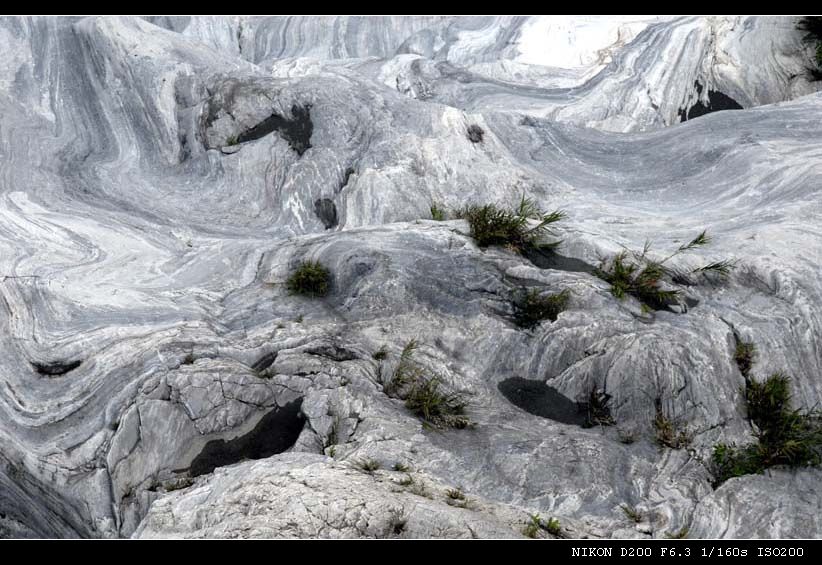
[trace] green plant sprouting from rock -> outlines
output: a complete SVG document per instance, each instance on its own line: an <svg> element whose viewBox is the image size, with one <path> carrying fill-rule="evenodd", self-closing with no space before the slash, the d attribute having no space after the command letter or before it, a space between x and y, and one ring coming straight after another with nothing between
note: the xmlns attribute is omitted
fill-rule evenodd
<svg viewBox="0 0 822 565"><path fill-rule="evenodd" d="M412 339L404 347L395 369L388 382L383 384L383 391L389 396L403 400L406 407L426 424L435 428L449 428L463 429L471 425L464 412L469 403L462 393L448 390L441 376L426 370L411 358L419 346L418 342Z"/></svg>
<svg viewBox="0 0 822 565"><path fill-rule="evenodd" d="M327 295L330 289L330 274L327 268L317 261L303 261L292 273L289 277L286 283L287 289L293 294L315 297L321 297Z"/></svg>
<svg viewBox="0 0 822 565"><path fill-rule="evenodd" d="M558 293L544 294L535 288L526 292L514 302L514 319L518 326L531 329L544 320L556 321L559 314L566 309L571 294L567 289Z"/></svg>
<svg viewBox="0 0 822 565"><path fill-rule="evenodd" d="M773 466L784 465L789 467L814 466L822 463L822 415L818 410L806 411L793 409L791 405L790 378L782 373L774 373L761 382L750 379L744 391L744 396L750 421L753 426L756 442L748 445L739 447L722 443L715 445L712 458L715 487L731 478L749 474L757 474Z"/></svg>
<svg viewBox="0 0 822 565"><path fill-rule="evenodd" d="M690 241L680 246L676 251L661 259L650 258L651 243L647 242L641 252L622 251L609 259L603 260L594 274L611 285L611 294L621 300L629 295L633 296L643 304L652 309L662 309L680 301L682 292L673 285L690 285L695 284L693 276L708 276L727 277L735 265L733 261L727 260L715 261L689 271L682 271L668 267L666 263L680 254L710 244L711 238L704 230Z"/></svg>
<svg viewBox="0 0 822 565"><path fill-rule="evenodd" d="M456 216L467 220L472 237L481 248L494 245L505 246L521 253L528 247L549 248L556 247L560 242L547 243L542 241L543 237L553 232L550 226L566 218L566 213L560 210L547 213L541 211L533 201L523 196L515 209L509 210L501 208L494 204L472 205L458 211Z"/></svg>

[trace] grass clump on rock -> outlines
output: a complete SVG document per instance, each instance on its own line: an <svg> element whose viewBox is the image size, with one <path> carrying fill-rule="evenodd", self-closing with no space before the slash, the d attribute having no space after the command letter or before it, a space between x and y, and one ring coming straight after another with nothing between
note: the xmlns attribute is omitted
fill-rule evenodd
<svg viewBox="0 0 822 565"><path fill-rule="evenodd" d="M286 283L287 289L293 294L315 297L321 297L327 295L330 289L330 274L327 268L317 261L303 261L290 276Z"/></svg>
<svg viewBox="0 0 822 565"><path fill-rule="evenodd" d="M534 289L526 293L514 303L515 311L515 321L518 326L525 328L532 328L536 326L545 319L555 322L559 314L566 309L570 297L570 293L567 289L557 293L544 295L538 290Z"/></svg>
<svg viewBox="0 0 822 565"><path fill-rule="evenodd" d="M743 376L747 379L756 357L756 347L754 343L737 340L734 353L734 359Z"/></svg>
<svg viewBox="0 0 822 565"><path fill-rule="evenodd" d="M675 251L661 260L652 259L649 254L651 250L651 242L646 242L642 252L633 252L623 251L609 259L603 260L599 268L594 271L595 275L611 285L611 294L622 301L627 295L635 296L643 305L652 309L661 309L678 302L681 296L681 290L672 287L673 283L687 286L695 284L693 277L699 275L710 277L727 277L734 266L734 262L727 260L715 261L694 269L689 272L677 271L666 266L667 261L680 254L696 248L708 245L712 238L704 231L687 243L682 245Z"/></svg>
<svg viewBox="0 0 822 565"><path fill-rule="evenodd" d="M746 387L745 396L749 418L754 427L756 443L740 447L722 443L715 446L712 457L715 487L733 477L760 473L773 466L783 465L791 467L822 465L822 414L818 411L806 411L796 410L791 407L790 378L782 373L774 373L762 382L751 380Z"/></svg>
<svg viewBox="0 0 822 565"><path fill-rule="evenodd" d="M475 124L471 124L467 129L467 138L473 143L479 143L483 141L485 131L479 126Z"/></svg>
<svg viewBox="0 0 822 565"><path fill-rule="evenodd" d="M430 374L421 366L413 361L412 357L419 345L417 341L412 339L404 347L397 365L389 381L383 384L383 391L389 396L403 400L406 407L426 424L435 428L449 428L464 429L471 425L470 420L465 415L465 410L468 404L467 400L463 394L448 390L438 374Z"/></svg>
<svg viewBox="0 0 822 565"><path fill-rule="evenodd" d="M538 242L542 237L551 232L551 225L564 219L567 215L561 210L545 213L538 209L533 201L523 196L518 207L513 210L507 210L492 204L469 206L458 212L458 216L468 221L472 237L481 248L496 245L505 246L519 252L529 247L543 248L554 247L559 243L546 244ZM538 222L532 225L532 221Z"/></svg>

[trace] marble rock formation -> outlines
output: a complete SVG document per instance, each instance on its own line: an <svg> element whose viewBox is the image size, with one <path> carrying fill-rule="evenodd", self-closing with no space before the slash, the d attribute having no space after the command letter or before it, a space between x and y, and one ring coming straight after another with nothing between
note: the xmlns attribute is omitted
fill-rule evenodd
<svg viewBox="0 0 822 565"><path fill-rule="evenodd" d="M793 18L86 18L0 19L0 480L0 537L521 537L536 513L543 520L534 535L581 537L807 537L819 536L819 469L775 469L713 485L709 462L714 444L752 441L734 351L737 338L755 343L759 352L752 379L783 370L792 377L794 407L811 408L822 402L822 232L822 95L804 71L812 57ZM723 259L737 261L729 277L684 287L686 304L650 313L630 296L620 302L591 270L601 259L650 240L662 255L706 229L713 244L673 258L669 266L685 270ZM555 229L561 244L554 259L524 256L504 247L478 248L463 219L431 220L431 203L451 212L470 203L512 206L523 196L568 215ZM418 342L414 365L468 400L466 430L428 427L385 387L410 339ZM529 329L516 325L513 301L524 288L570 292L566 311ZM319 260L331 272L331 292L320 299L289 294L284 282L302 260ZM614 426L588 425L574 410L595 388L607 395ZM657 445L654 421L660 413L692 438L682 450ZM636 507L641 519L631 521L621 507Z"/></svg>

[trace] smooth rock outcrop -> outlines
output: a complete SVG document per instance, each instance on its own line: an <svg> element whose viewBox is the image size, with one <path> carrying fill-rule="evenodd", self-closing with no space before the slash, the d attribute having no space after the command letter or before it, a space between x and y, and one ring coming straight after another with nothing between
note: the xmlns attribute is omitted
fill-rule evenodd
<svg viewBox="0 0 822 565"><path fill-rule="evenodd" d="M735 338L753 341L759 350L754 379L781 369L792 376L794 407L812 408L822 401L822 271L822 128L822 96L802 72L810 54L791 18L684 18L641 20L551 20L520 18L5 18L0 24L0 217L0 537L519 537L531 514L558 518L566 535L594 537L664 536L688 529L692 537L816 537L819 530L809 516L819 470L786 471L733 479L714 491L708 462L714 443L752 440L734 355ZM652 239L654 256L665 257L705 228L714 237L711 246L672 259L669 265L686 271L723 258L738 262L729 277L684 287L689 307L648 313L633 297L619 302L587 266ZM477 248L465 220L432 221L431 204L452 211L471 203L515 205L524 194L546 209L563 208L569 217L556 226L564 259L529 258L504 248ZM405 346L412 338L420 343L414 361L468 399L469 430L431 430L384 388ZM573 402L585 402L593 388L608 394L614 426L590 427L523 408L503 392L512 379L527 379ZM568 309L527 331L514 324L514 298L525 289L571 292ZM331 292L321 300L289 295L284 281L303 260L319 260L331 271ZM687 450L656 445L654 421L659 411L694 438ZM678 120L711 92L721 92L744 108ZM432 499L408 491L390 467L400 461L428 486ZM567 58L539 54L556 30L572 30ZM442 493L458 487L476 507L455 508ZM363 459L377 459L383 468L369 475L356 468ZM642 511L642 524L627 520L623 503ZM267 425L277 426L276 441L259 440ZM482 141L468 139L471 125L483 129Z"/></svg>

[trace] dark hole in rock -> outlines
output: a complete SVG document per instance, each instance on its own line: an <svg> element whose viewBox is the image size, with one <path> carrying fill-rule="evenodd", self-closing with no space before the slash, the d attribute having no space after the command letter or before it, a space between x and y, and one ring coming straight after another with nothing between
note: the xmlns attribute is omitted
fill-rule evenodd
<svg viewBox="0 0 822 565"><path fill-rule="evenodd" d="M309 354L328 358L338 362L358 359L361 357L350 350L334 345L322 345L304 350Z"/></svg>
<svg viewBox="0 0 822 565"><path fill-rule="evenodd" d="M285 451L294 445L304 427L305 419L301 412L302 397L282 407L273 409L261 419L254 429L247 434L228 441L221 439L208 442L192 462L188 472L194 477L212 472L215 468L232 464L247 459L262 459Z"/></svg>
<svg viewBox="0 0 822 565"><path fill-rule="evenodd" d="M681 122L685 121L710 113L723 110L727 110L744 109L741 105L733 99L720 91L708 90L708 96L709 100L707 106L701 101L699 101L686 111L685 109L680 109L678 114ZM697 80L694 84L698 94L701 94L703 87Z"/></svg>
<svg viewBox="0 0 822 565"><path fill-rule="evenodd" d="M260 372L264 371L270 367L276 360L278 355L277 351L267 353L260 358L251 366L252 370L256 372Z"/></svg>
<svg viewBox="0 0 822 565"><path fill-rule="evenodd" d="M336 207L333 201L327 198L315 200L314 206L316 214L322 222L326 229L330 229L337 226L338 224L337 212Z"/></svg>
<svg viewBox="0 0 822 565"><path fill-rule="evenodd" d="M290 147L300 156L311 146L310 139L313 132L313 124L310 117L310 105L301 106L294 104L291 111L292 115L290 120L275 113L253 127L240 134L237 138L237 143L243 143L261 138L276 130L288 143Z"/></svg>
<svg viewBox="0 0 822 565"><path fill-rule="evenodd" d="M596 270L595 267L582 260L575 258L563 256L549 249L527 246L522 254L536 266L543 269L559 270L569 272L575 272L592 273Z"/></svg>
<svg viewBox="0 0 822 565"><path fill-rule="evenodd" d="M350 167L345 170L342 182L339 187L338 192L342 191L347 185L351 177L355 172L353 168Z"/></svg>
<svg viewBox="0 0 822 565"><path fill-rule="evenodd" d="M538 416L556 421L561 423L584 426L588 423L587 410L583 410L579 403L569 399L553 388L540 381L531 380L518 377L514 377L501 381L498 385L498 389L510 402L529 413Z"/></svg>
<svg viewBox="0 0 822 565"><path fill-rule="evenodd" d="M42 363L32 362L31 364L39 374L49 376L56 376L63 375L75 369L81 365L82 360L74 360L76 361L62 362L58 361L47 363Z"/></svg>
<svg viewBox="0 0 822 565"><path fill-rule="evenodd" d="M467 132L467 136L469 140L473 143L479 143L483 141L484 131L479 125L473 124L468 127Z"/></svg>

